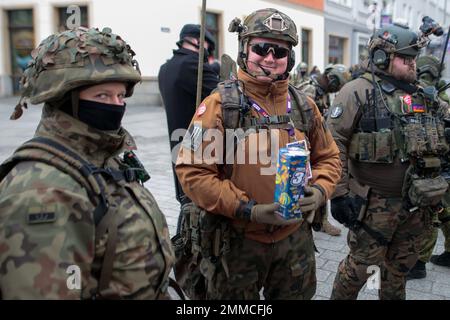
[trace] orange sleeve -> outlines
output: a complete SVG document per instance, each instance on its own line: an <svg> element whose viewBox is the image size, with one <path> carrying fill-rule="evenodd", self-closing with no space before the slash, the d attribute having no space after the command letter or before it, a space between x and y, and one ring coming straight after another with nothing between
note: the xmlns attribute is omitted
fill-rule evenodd
<svg viewBox="0 0 450 320"><path fill-rule="evenodd" d="M184 192L193 202L207 211L212 213L219 214L229 217L234 217L236 211L241 201L248 201L249 199L245 192L237 188L230 180L225 178L223 172L223 153L224 129L222 123L222 113L219 93L215 93L206 98L197 109L184 139L181 145L176 164L176 172Z"/></svg>
<svg viewBox="0 0 450 320"><path fill-rule="evenodd" d="M325 195L328 200L332 195L340 179L342 166L339 155L339 150L331 134L326 125L325 121L316 105L312 99L308 98L308 102L314 111L314 116L312 128L309 134L309 138L311 146L311 155L310 153L313 175L311 183L322 187L326 194Z"/></svg>

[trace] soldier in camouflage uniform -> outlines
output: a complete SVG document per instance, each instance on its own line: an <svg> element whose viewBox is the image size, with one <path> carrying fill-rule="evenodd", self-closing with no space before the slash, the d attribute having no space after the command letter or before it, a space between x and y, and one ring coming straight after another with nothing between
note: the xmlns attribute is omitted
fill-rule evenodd
<svg viewBox="0 0 450 320"><path fill-rule="evenodd" d="M297 68L292 80L293 80L292 83L294 86L297 86L302 83L306 82L310 80L310 78L308 75L308 67L307 63L303 62L302 62L298 64Z"/></svg>
<svg viewBox="0 0 450 320"><path fill-rule="evenodd" d="M201 137L217 131L223 135L226 129L245 129L245 134L239 138L236 148L245 152L245 160L254 155L249 145L256 140L263 140L275 134L277 141L272 144L280 148L291 142L304 140L309 146L313 176L305 190L305 197L299 200L298 204L305 217L314 217L315 210L325 203L340 175L340 163L337 148L315 103L289 85L289 72L294 65L293 48L298 42L297 30L293 21L286 15L275 9L262 9L249 14L242 23L237 17L230 25L229 31L239 33L238 79L219 84L218 91L206 98L198 108L182 145L177 162L176 171L184 190L190 199L203 210L199 220L191 217L192 249L195 255L201 247L200 270L205 279L206 299L259 299L261 288L266 299L311 299L315 292L316 284L314 247L311 226L304 218L286 220L277 213L279 205L274 202L275 172L264 174L270 165L258 159L255 164L247 160L243 163L235 156L223 166L221 159L205 157L198 158L198 152L214 145ZM257 152L269 152L273 158L280 150L267 150L268 146L259 142ZM205 234L211 234L213 238L205 238ZM193 164L190 160L193 155L196 159Z"/></svg>
<svg viewBox="0 0 450 320"><path fill-rule="evenodd" d="M173 264L174 256L165 219L151 194L142 184L150 178L132 151L137 149L132 137L120 124L125 110L123 98L131 96L135 85L142 79L133 52L127 43L108 28L101 30L80 27L52 35L43 41L32 53L33 58L22 79L23 95L11 118L19 118L27 100L33 104L44 103L42 117L33 139L23 144L0 167L0 292L3 299L74 299L111 298L146 299L167 298L168 276Z"/></svg>
<svg viewBox="0 0 450 320"><path fill-rule="evenodd" d="M435 213L429 220L428 228L424 233L418 259L414 267L408 272L407 279L420 279L426 277L426 265L430 260L438 265L450 267L450 192L447 192L443 200L443 205L445 209ZM422 55L417 60L417 73L419 81L425 86L432 86L438 89L446 83L443 81L439 81L440 70L440 60L432 55ZM438 231L439 226L444 234L445 242L445 252L440 255L431 256L437 241ZM439 98L448 104L450 102L445 90L439 93Z"/></svg>
<svg viewBox="0 0 450 320"><path fill-rule="evenodd" d="M324 74L320 74L305 82L299 84L297 88L313 99L323 115L327 112L330 104L330 98L329 94L338 92L342 87L346 83L350 80L350 74L348 68L341 64L327 66ZM328 216L327 207L325 206L320 208L323 218L320 230L332 236L337 236L341 234L341 229L331 224L328 220Z"/></svg>
<svg viewBox="0 0 450 320"><path fill-rule="evenodd" d="M380 299L405 299L405 276L417 261L421 237L425 229L425 222L435 212L442 210L442 199L449 186L441 174L441 164L449 149L444 133L442 114L448 113L447 106L440 103L429 89L416 86L416 56L427 41L426 35L419 36L402 25L391 25L376 31L369 44L370 60L369 70L359 78L346 84L335 99L329 113L327 123L339 147L343 170L342 176L332 200L332 214L340 222L349 227L348 242L350 253L339 265L332 293L331 299L355 299L376 265L380 271Z"/></svg>

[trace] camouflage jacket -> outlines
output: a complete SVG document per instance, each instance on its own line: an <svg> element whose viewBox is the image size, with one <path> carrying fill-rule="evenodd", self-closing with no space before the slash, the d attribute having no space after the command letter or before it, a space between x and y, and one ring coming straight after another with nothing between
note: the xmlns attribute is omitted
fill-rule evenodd
<svg viewBox="0 0 450 320"><path fill-rule="evenodd" d="M17 164L0 183L0 288L3 299L87 299L95 295L99 281L98 271L105 252L108 233L97 239L93 216L94 206L85 189L70 176L45 163L37 161L24 161ZM151 193L137 182L105 180L107 199L117 223L117 241L109 286L112 295L119 298L138 299L154 299L167 289L168 276L174 260L167 224ZM34 136L51 138L68 148L99 168L119 168L121 161L118 156L123 150L136 148L133 139L122 127L117 134L95 130L60 111L54 111L45 105L42 119ZM80 271L81 281L79 288L69 277L74 267Z"/></svg>

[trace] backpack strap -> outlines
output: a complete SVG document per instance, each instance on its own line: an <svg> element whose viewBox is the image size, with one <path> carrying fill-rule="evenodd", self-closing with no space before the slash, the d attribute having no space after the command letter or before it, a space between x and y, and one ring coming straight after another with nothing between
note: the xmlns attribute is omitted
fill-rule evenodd
<svg viewBox="0 0 450 320"><path fill-rule="evenodd" d="M218 84L218 90L221 97L222 109L223 120L223 124L225 129L235 129L240 127L241 121L241 113L243 108L244 100L243 94L239 86L239 82L236 80L226 80Z"/></svg>
<svg viewBox="0 0 450 320"><path fill-rule="evenodd" d="M293 99L292 100L292 107L290 116L294 124L295 128L305 133L309 138L314 129L314 123L315 125L314 116L314 111L307 101L307 98L305 94L293 86L294 85L289 84L288 90L290 95Z"/></svg>

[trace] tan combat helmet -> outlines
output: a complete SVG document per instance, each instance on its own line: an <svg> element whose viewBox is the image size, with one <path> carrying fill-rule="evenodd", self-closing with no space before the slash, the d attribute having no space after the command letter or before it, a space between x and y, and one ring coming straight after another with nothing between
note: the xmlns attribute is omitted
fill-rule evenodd
<svg viewBox="0 0 450 320"><path fill-rule="evenodd" d="M329 82L328 88L328 92L336 92L340 90L344 85L344 84L348 82L352 79L351 74L349 70L349 68L342 64L331 64L333 65L328 65L325 69L324 73L327 77Z"/></svg>
<svg viewBox="0 0 450 320"><path fill-rule="evenodd" d="M38 104L44 102L56 102L63 99L66 94L79 87L115 81L128 83L126 95L128 97L132 95L135 84L141 81L141 75L137 62L133 58L135 54L128 44L117 35L112 33L111 28L105 28L101 31L95 28L78 27L74 29L54 34L43 40L37 48L32 51L32 60L25 71L21 79L22 91L22 96L10 119L18 119L22 114L22 107L26 107L26 100L33 104Z"/></svg>
<svg viewBox="0 0 450 320"><path fill-rule="evenodd" d="M260 37L277 39L287 41L291 46L291 48L298 44L298 36L296 26L292 19L285 14L273 8L268 8L255 11L245 18L244 22L242 24L240 19L236 18L232 20L229 27L229 32L238 32L239 48L237 61L240 68L248 72L247 67L248 44L251 37ZM295 60L294 52L292 49L288 59L288 65L285 75L288 75L294 66Z"/></svg>

